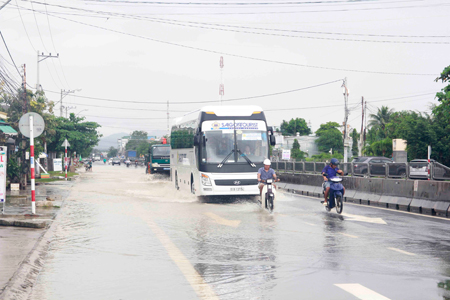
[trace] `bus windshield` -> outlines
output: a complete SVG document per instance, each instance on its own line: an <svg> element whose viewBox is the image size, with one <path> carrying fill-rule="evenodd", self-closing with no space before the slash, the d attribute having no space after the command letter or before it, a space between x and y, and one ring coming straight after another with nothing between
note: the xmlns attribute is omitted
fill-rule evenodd
<svg viewBox="0 0 450 300"><path fill-rule="evenodd" d="M224 126L209 126L210 124L203 125L203 132L206 140L204 148L202 150L202 163L208 163L219 164L228 156L226 163L232 163L239 162L248 163L244 156L254 163L261 163L268 155L268 144L266 127L264 122L260 121L244 122L240 121L236 121L235 130L230 124L234 124L234 121L225 121L220 124L228 124ZM252 126L242 126L242 124L252 124Z"/></svg>
<svg viewBox="0 0 450 300"><path fill-rule="evenodd" d="M170 154L170 147L153 147L152 152L153 156L169 156Z"/></svg>

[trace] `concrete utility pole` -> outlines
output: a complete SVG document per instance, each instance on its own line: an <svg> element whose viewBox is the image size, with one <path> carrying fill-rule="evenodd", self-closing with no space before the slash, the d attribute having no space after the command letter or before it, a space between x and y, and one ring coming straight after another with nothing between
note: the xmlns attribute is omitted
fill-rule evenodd
<svg viewBox="0 0 450 300"><path fill-rule="evenodd" d="M63 103L62 101L64 97L71 93L74 93L78 91L81 91L81 89L76 89L78 90L61 90L61 100L59 102L55 103L55 105L60 102L60 117L63 117L63 107L64 109ZM66 113L67 115L67 111L66 109ZM73 108L72 106L71 108ZM67 119L67 116L66 117Z"/></svg>
<svg viewBox="0 0 450 300"><path fill-rule="evenodd" d="M348 163L348 146L349 148L348 133L347 126L349 110L348 112L348 98L349 92L347 86L347 80L348 79L344 78L342 86L343 87L343 91L345 104L345 109L344 128L343 140L344 148L344 163Z"/></svg>
<svg viewBox="0 0 450 300"><path fill-rule="evenodd" d="M39 54L39 49L37 52L37 76L36 87L36 91L39 91L40 88L42 91L42 87L40 86L39 79L39 63L44 60L48 58L58 58L59 56L59 54L58 53L55 57L54 55L52 56L50 52L48 55L43 54L45 53ZM40 59L41 58L43 59Z"/></svg>
<svg viewBox="0 0 450 300"><path fill-rule="evenodd" d="M167 101L167 131L168 137L170 136L169 123L169 101Z"/></svg>
<svg viewBox="0 0 450 300"><path fill-rule="evenodd" d="M362 109L362 120L361 124L360 139L359 143L358 156L362 156L362 150L364 146L363 140L364 140L363 136L364 120L364 98L363 96L361 101Z"/></svg>
<svg viewBox="0 0 450 300"><path fill-rule="evenodd" d="M26 144L26 140L22 134L22 145L21 162L20 164L21 168L20 185L21 189L25 189L27 184L27 179L28 173L26 168L25 167L26 158L25 160ZM22 85L23 91L22 113L25 114L28 112L27 96L26 87L26 64L24 64L23 67Z"/></svg>

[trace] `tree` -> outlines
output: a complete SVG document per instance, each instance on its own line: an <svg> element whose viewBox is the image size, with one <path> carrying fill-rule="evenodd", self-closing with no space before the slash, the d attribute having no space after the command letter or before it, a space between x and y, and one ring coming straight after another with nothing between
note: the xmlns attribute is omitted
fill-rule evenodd
<svg viewBox="0 0 450 300"><path fill-rule="evenodd" d="M445 164L450 166L450 83L441 90L441 92L436 93L436 97L441 104L434 106L432 110L434 117L433 127L436 133L438 138L433 148L432 155L436 152L436 159ZM442 72L440 76L435 80L436 82L440 81L444 83L445 82L450 82L450 66L447 66Z"/></svg>
<svg viewBox="0 0 450 300"><path fill-rule="evenodd" d="M371 119L369 122L369 126L373 127L379 130L378 133L381 139L385 138L386 136L385 128L388 123L393 112L393 109L390 109L386 106L382 106L381 109L379 107L376 114L372 114L370 115Z"/></svg>
<svg viewBox="0 0 450 300"><path fill-rule="evenodd" d="M297 139L294 139L293 148L292 146L291 154L291 158L298 160L304 159L308 154L307 153L300 150L300 145Z"/></svg>
<svg viewBox="0 0 450 300"><path fill-rule="evenodd" d="M70 144L70 151L74 151L83 156L89 156L93 148L98 144L99 140L102 135L98 133L97 129L101 126L95 122L81 122L86 118L82 117L76 117L74 113L71 113L69 119L61 117L55 118L56 124L55 129L56 133L52 141L48 145L48 151L63 152L65 148L61 146L66 137Z"/></svg>
<svg viewBox="0 0 450 300"><path fill-rule="evenodd" d="M114 146L111 146L108 151L108 157L113 157L117 156L118 150L119 149L112 147Z"/></svg>
<svg viewBox="0 0 450 300"><path fill-rule="evenodd" d="M297 131L300 135L307 135L311 134L311 131L306 122L303 118L295 118L297 119L292 119L288 122L284 120L280 126L281 131L283 136L292 135L296 135Z"/></svg>
<svg viewBox="0 0 450 300"><path fill-rule="evenodd" d="M352 133L350 135L352 138L352 154L353 156L357 156L358 154L358 140L360 137L361 136L357 133L356 129L353 129Z"/></svg>
<svg viewBox="0 0 450 300"><path fill-rule="evenodd" d="M316 132L316 136L320 137L316 141L320 152L329 152L330 149L332 149L333 153L343 153L343 138L341 133L338 128L339 124L335 122L328 122L325 124L321 124L319 129Z"/></svg>

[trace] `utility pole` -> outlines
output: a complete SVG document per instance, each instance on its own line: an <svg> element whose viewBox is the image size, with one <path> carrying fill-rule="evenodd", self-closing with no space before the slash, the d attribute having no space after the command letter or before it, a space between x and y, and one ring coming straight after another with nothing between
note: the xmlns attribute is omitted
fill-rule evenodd
<svg viewBox="0 0 450 300"><path fill-rule="evenodd" d="M67 107L65 107L66 113L66 120L68 117L68 110L72 109L76 109L76 105L75 107L69 106Z"/></svg>
<svg viewBox="0 0 450 300"><path fill-rule="evenodd" d="M81 89L76 89L78 90L61 90L61 100L59 102L55 103L55 105L60 102L61 102L60 107L60 117L63 117L63 107L64 109L63 103L62 101L64 97L71 93L75 93L77 91L81 91ZM67 117L67 109L66 111L66 119ZM73 108L72 106L71 108Z"/></svg>
<svg viewBox="0 0 450 300"><path fill-rule="evenodd" d="M21 165L21 170L20 183L21 189L25 189L27 184L27 180L28 172L26 166L25 151L26 153L26 139L25 139L22 134L22 149L20 167ZM23 99L22 108L22 113L25 114L28 112L27 96L26 87L26 63L25 65L24 63L23 68L22 87L23 91L22 95Z"/></svg>
<svg viewBox="0 0 450 300"><path fill-rule="evenodd" d="M168 137L170 136L169 123L169 101L167 101L167 131Z"/></svg>
<svg viewBox="0 0 450 300"><path fill-rule="evenodd" d="M365 118L364 134L364 144L365 146L366 138L367 122L367 101L365 101L364 104L364 113L366 117Z"/></svg>
<svg viewBox="0 0 450 300"><path fill-rule="evenodd" d="M364 146L363 140L364 140L363 136L364 120L364 98L363 96L361 101L362 109L362 118L361 127L360 136L359 147L358 156L362 156L362 149Z"/></svg>
<svg viewBox="0 0 450 300"><path fill-rule="evenodd" d="M345 104L345 109L344 128L343 138L344 150L344 163L348 163L348 146L349 148L348 133L347 126L349 110L348 112L348 98L349 92L347 86L347 80L348 79L344 78L342 86L343 87L343 91Z"/></svg>
<svg viewBox="0 0 450 300"><path fill-rule="evenodd" d="M37 52L37 76L36 87L36 91L39 91L40 88L42 91L42 88L39 83L39 63L44 60L48 58L58 58L59 56L59 54L58 53L55 57L54 55L52 56L50 52L48 55L43 54L45 53L39 54L39 49ZM41 58L43 59L40 59Z"/></svg>

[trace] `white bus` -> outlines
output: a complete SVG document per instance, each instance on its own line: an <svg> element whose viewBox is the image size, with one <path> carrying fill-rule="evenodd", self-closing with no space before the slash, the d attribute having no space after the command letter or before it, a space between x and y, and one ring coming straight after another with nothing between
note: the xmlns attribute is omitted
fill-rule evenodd
<svg viewBox="0 0 450 300"><path fill-rule="evenodd" d="M259 195L259 190L257 186L257 171L263 164L264 159L269 158L269 145L275 145L275 139L272 128L268 127L262 109L257 106L207 106L174 120L171 132L171 155L170 159L171 171L171 179L176 189L186 190L198 196L221 195Z"/></svg>

